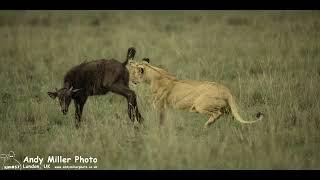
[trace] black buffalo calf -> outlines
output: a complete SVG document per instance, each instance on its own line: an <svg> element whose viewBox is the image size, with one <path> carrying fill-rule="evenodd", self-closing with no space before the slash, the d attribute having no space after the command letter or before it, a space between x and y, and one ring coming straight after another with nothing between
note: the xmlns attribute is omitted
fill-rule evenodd
<svg viewBox="0 0 320 180"><path fill-rule="evenodd" d="M88 96L99 95L104 95L110 91L123 96L126 97L128 104L128 113L129 117L133 122L136 118L140 124L143 120L143 119L138 109L135 92L129 88L129 73L126 67L125 67L129 60L134 58L136 52L134 48L129 48L126 61L122 63L116 60L112 59L108 60L102 59L83 63L72 68L68 71L64 77L64 82L62 88L53 92L48 92L49 96L54 99L58 97L62 113L66 115L68 111L68 108L72 99L74 100L75 107L75 111L76 127L78 128L80 125L81 117L84 105L88 97Z"/></svg>

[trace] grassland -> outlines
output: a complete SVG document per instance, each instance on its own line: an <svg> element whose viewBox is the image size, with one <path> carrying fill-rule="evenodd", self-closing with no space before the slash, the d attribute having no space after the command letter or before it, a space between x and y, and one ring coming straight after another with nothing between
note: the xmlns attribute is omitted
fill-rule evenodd
<svg viewBox="0 0 320 180"><path fill-rule="evenodd" d="M76 155L97 157L99 169L320 169L320 163L320 39L320 11L71 11L0 11L0 22L0 154L14 150L17 158L21 162L25 156L40 156L57 155L72 156ZM243 117L247 119L259 110L267 114L264 121L249 125L239 123L230 116L224 116L208 129L203 129L207 116L169 109L164 127L159 128L156 113L150 106L150 92L147 85L132 87L138 95L138 101L141 112L145 119L145 126L137 131L131 124L127 114L125 98L112 94L102 96L90 97L84 109L84 124L78 131L74 126L74 108L71 103L68 115L64 116L59 110L58 102L48 98L47 91L61 87L64 74L69 68L86 60L105 58L114 58L124 61L127 49L132 46L137 48L136 58L149 57L152 64L162 67L182 79L208 80L222 83L230 88L236 97Z"/></svg>

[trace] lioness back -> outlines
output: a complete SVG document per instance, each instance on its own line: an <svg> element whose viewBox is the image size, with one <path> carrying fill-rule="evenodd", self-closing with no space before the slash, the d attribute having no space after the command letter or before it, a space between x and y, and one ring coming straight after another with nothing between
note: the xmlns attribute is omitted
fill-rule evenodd
<svg viewBox="0 0 320 180"><path fill-rule="evenodd" d="M227 100L227 99L230 95L230 93L229 89L222 85L214 82L202 81L186 80L182 80L180 81L176 81L168 94L167 98L167 102L177 108L182 109L186 109L191 108L194 104L194 103L200 96L204 96L210 98L219 98Z"/></svg>

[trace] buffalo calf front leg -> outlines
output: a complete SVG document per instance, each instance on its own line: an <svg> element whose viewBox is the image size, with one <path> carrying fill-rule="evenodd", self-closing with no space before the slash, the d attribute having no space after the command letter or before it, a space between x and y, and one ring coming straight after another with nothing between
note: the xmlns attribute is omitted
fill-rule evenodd
<svg viewBox="0 0 320 180"><path fill-rule="evenodd" d="M121 95L125 97L126 97L128 104L128 115L131 120L134 121L136 116L138 123L142 122L143 119L138 109L136 98L136 96L135 92L128 87L123 84L115 84L110 88L111 92Z"/></svg>
<svg viewBox="0 0 320 180"><path fill-rule="evenodd" d="M74 100L75 108L75 122L76 128L79 128L80 126L81 119L84 105L86 101L87 97L81 97L83 98L76 99Z"/></svg>

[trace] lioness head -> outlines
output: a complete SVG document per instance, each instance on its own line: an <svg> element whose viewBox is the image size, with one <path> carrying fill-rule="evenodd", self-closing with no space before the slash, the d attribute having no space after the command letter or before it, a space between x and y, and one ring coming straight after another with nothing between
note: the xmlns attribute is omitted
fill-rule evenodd
<svg viewBox="0 0 320 180"><path fill-rule="evenodd" d="M128 67L130 75L130 82L134 83L132 84L137 84L142 82L146 82L148 80L146 76L146 66L149 62L149 60L148 58L144 58L142 61L142 62L129 61L129 65Z"/></svg>

